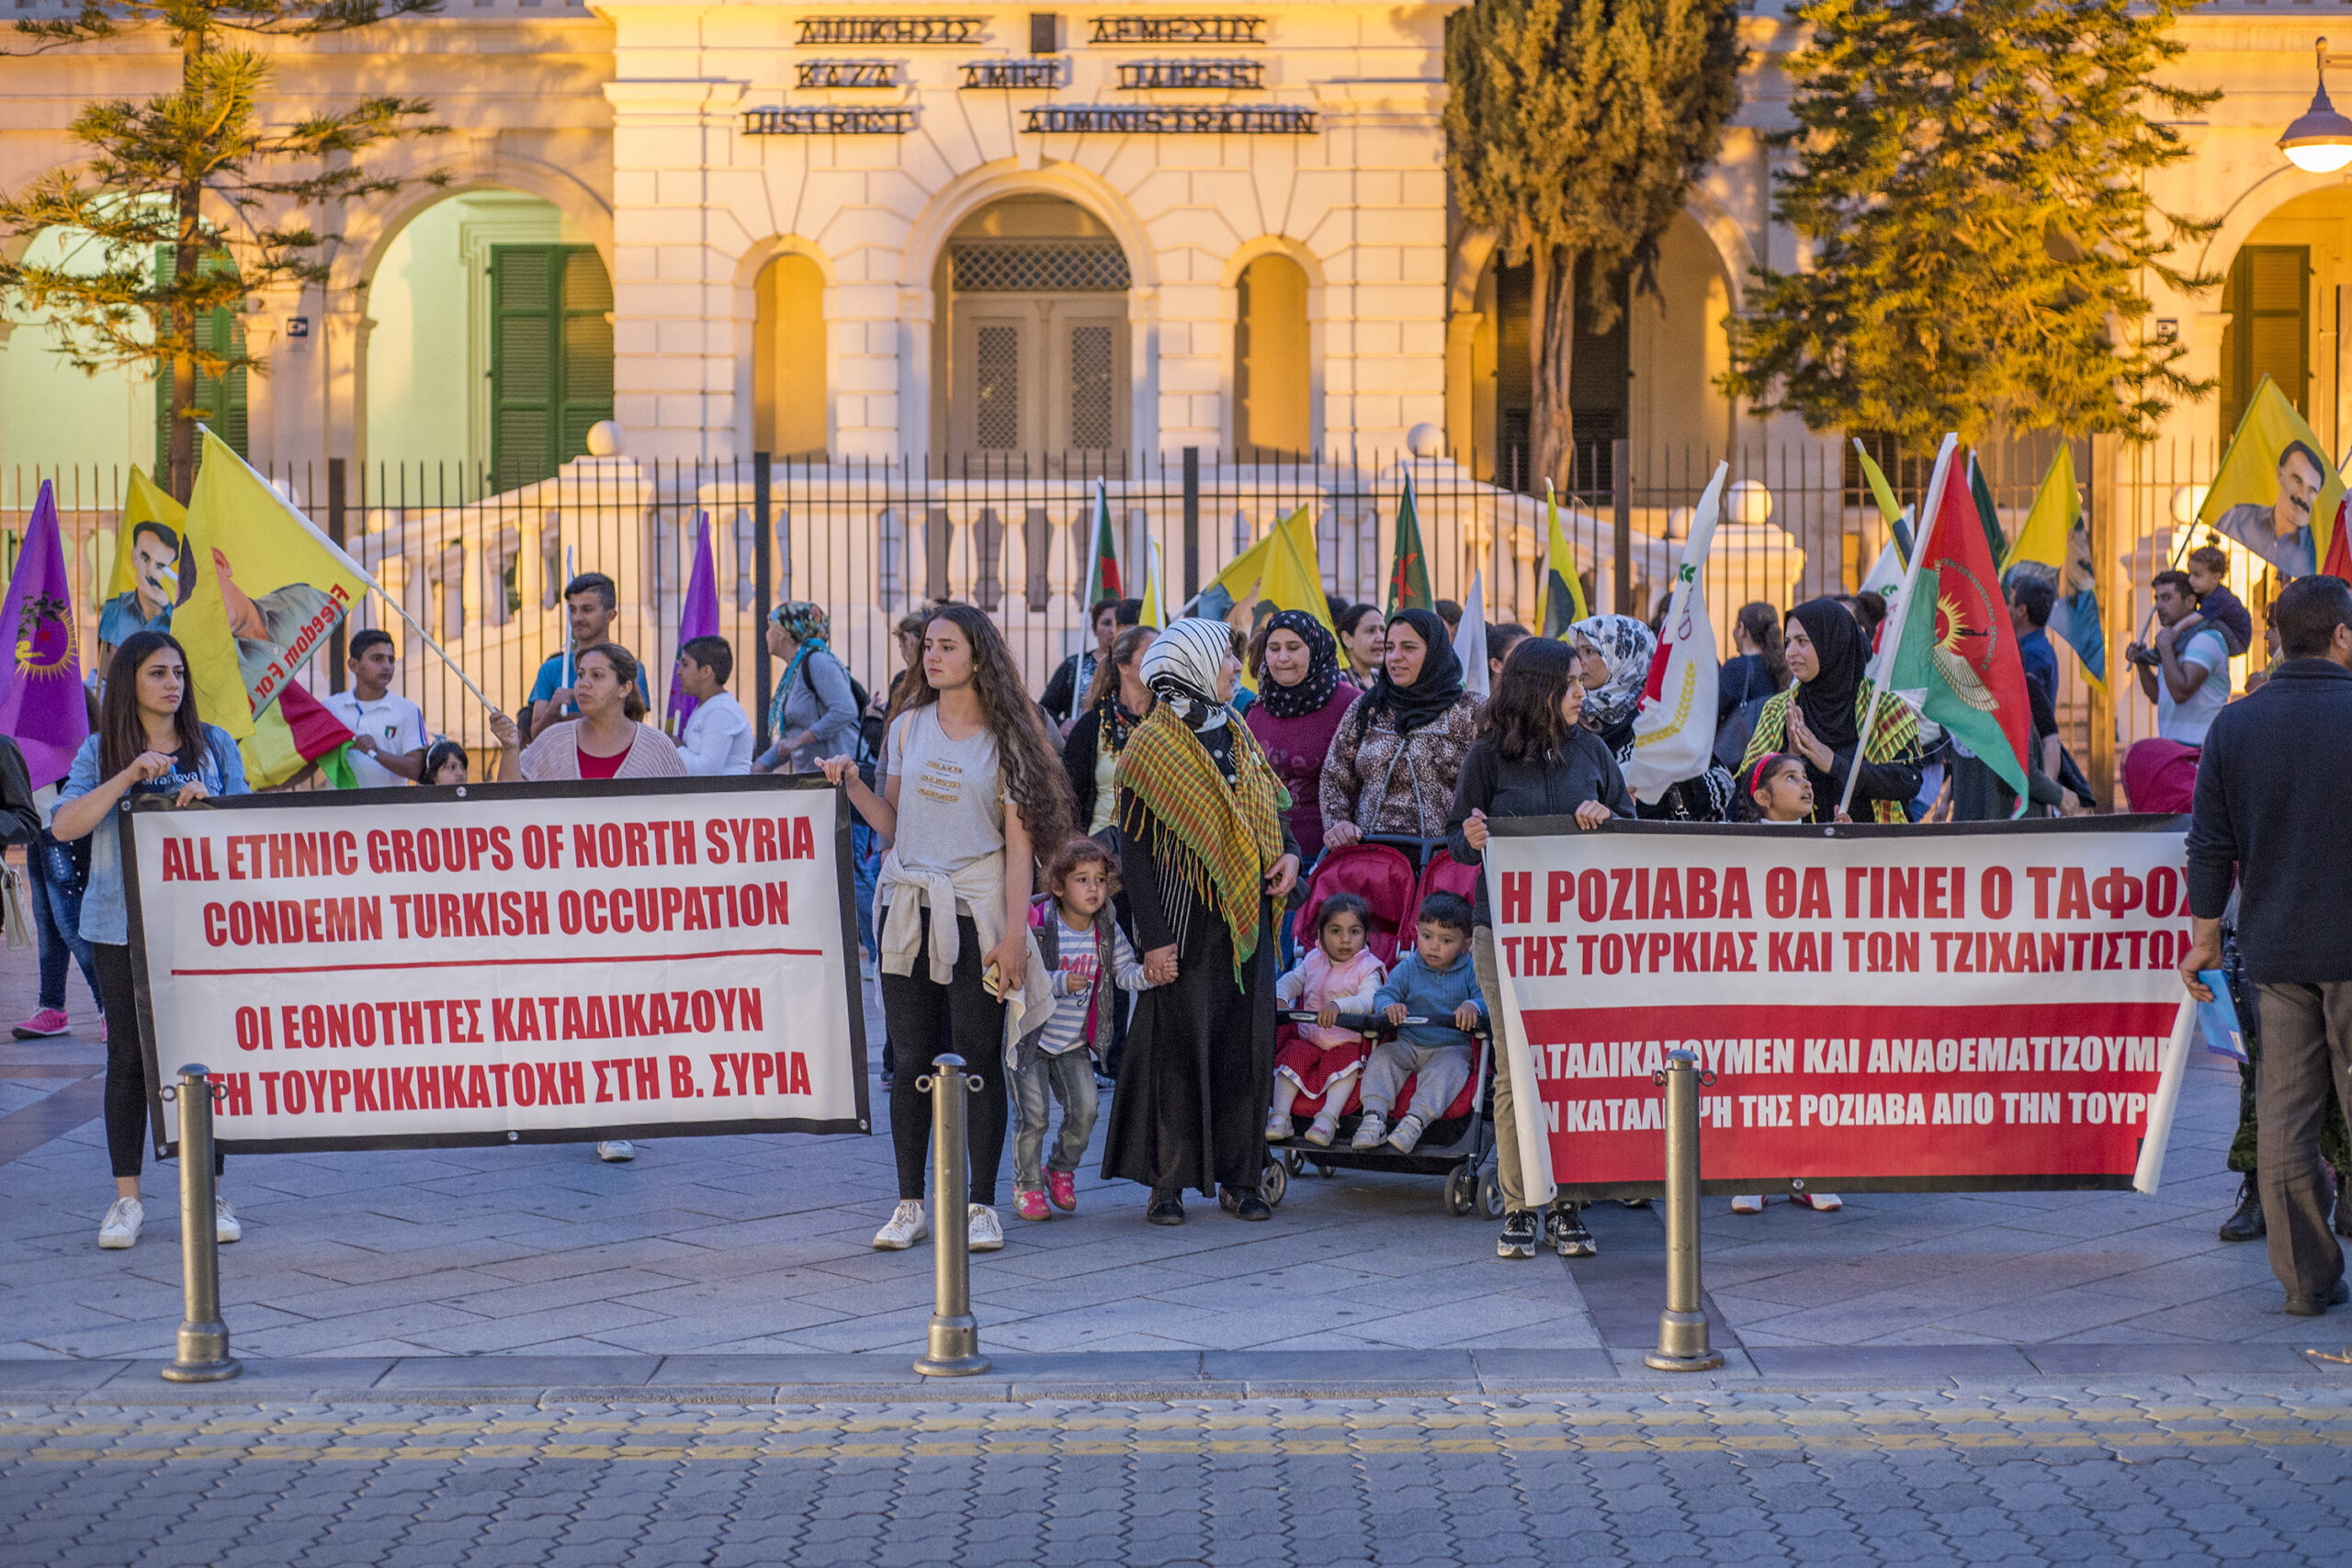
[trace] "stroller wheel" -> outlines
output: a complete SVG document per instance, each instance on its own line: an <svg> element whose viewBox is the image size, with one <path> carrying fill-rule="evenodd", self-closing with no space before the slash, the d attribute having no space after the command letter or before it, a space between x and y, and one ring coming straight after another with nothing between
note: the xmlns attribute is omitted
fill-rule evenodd
<svg viewBox="0 0 2352 1568"><path fill-rule="evenodd" d="M1487 1218L1501 1218L1505 1210L1504 1199L1498 1179L1491 1173L1487 1173L1478 1181L1478 1203L1480 1209Z"/></svg>
<svg viewBox="0 0 2352 1568"><path fill-rule="evenodd" d="M1286 1194L1290 1173L1284 1162L1278 1158L1270 1158L1262 1170L1259 1189L1259 1196L1271 1207L1279 1206Z"/></svg>
<svg viewBox="0 0 2352 1568"><path fill-rule="evenodd" d="M1317 1166L1317 1174L1324 1179L1333 1179L1337 1173L1336 1168L1332 1165L1326 1163L1321 1163Z"/></svg>
<svg viewBox="0 0 2352 1568"><path fill-rule="evenodd" d="M1465 1162L1453 1168L1447 1175L1444 1189L1444 1202L1448 1213L1455 1217L1464 1217L1472 1213L1476 1203L1477 1181L1473 1168Z"/></svg>
<svg viewBox="0 0 2352 1568"><path fill-rule="evenodd" d="M1302 1151L1294 1149L1286 1152L1282 1157L1286 1165L1290 1175L1296 1176L1304 1174L1307 1164L1306 1157Z"/></svg>

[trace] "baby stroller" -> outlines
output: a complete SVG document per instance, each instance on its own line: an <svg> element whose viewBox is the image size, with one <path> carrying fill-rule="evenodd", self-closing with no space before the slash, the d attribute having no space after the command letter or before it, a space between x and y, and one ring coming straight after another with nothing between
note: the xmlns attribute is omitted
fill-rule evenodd
<svg viewBox="0 0 2352 1568"><path fill-rule="evenodd" d="M1452 1103L1427 1127L1412 1153L1401 1155L1384 1143L1362 1151L1347 1146L1362 1118L1360 1071L1345 1079L1339 1134L1328 1147L1307 1143L1299 1135L1325 1106L1322 1096L1302 1092L1293 1104L1293 1136L1271 1143L1259 1194L1272 1206L1281 1203L1292 1175L1302 1175L1310 1163L1327 1179L1341 1168L1442 1176L1447 1211L1457 1217L1482 1211L1494 1219L1502 1214L1502 1196L1494 1170L1494 1133L1487 1088L1492 1069L1491 1026L1476 1031L1473 1070ZM1311 931L1323 900L1338 893L1351 893L1363 898L1372 910L1368 946L1387 965L1411 942L1419 904L1433 891L1470 894L1479 872L1453 862L1441 840L1381 838L1329 852L1317 867L1299 913L1301 931ZM1359 1056L1369 1056L1371 1042L1396 1032L1382 1018L1341 1014L1340 1023L1366 1034ZM1298 1024L1316 1021L1313 1011L1278 1012L1277 1051L1295 1035ZM1409 1104L1416 1080L1408 1077L1399 1094L1397 1105Z"/></svg>

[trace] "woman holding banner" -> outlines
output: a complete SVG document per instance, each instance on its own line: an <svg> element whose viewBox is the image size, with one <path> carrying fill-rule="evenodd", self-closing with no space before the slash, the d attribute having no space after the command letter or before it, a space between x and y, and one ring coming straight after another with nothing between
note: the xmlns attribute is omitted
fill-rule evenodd
<svg viewBox="0 0 2352 1568"><path fill-rule="evenodd" d="M1035 842L1059 845L1070 836L1067 782L1041 710L1026 694L1016 665L993 621L969 605L945 605L933 615L886 738L879 795L862 781L854 756L837 755L822 761L825 775L878 833L893 840L876 881L881 993L889 1034L900 1052L929 1052L944 1032L980 1086L968 1114L969 1199L964 1221L972 1251L1000 1250L1004 1237L992 1203L1008 1121L1002 996L1027 978ZM930 1234L923 1200L932 1118L920 1060L898 1062L890 1093L890 1120L900 1201L872 1243L878 1250L904 1250Z"/></svg>
<svg viewBox="0 0 2352 1568"><path fill-rule="evenodd" d="M1479 733L1464 760L1449 825L1449 850L1458 863L1481 865L1492 818L1572 817L1581 830L1634 815L1634 805L1614 757L1599 735L1579 721L1590 700L1578 667L1587 660L1574 646L1532 636L1515 644L1480 719ZM1504 1258L1532 1258L1538 1241L1538 1216L1526 1204L1510 1053L1497 1053L1493 1095L1498 1174L1507 1210L1497 1255ZM1501 1017L1502 992L1486 877L1476 882L1472 956L1490 1017ZM1598 1249L1574 1202L1555 1203L1541 1228L1563 1258L1592 1256Z"/></svg>
<svg viewBox="0 0 2352 1568"><path fill-rule="evenodd" d="M94 949L108 1046L103 1116L118 1195L101 1224L99 1247L126 1249L136 1242L144 1218L140 1194L150 1095L135 999L119 842L111 817L126 796L157 797L178 808L212 796L248 794L239 747L224 729L201 722L182 646L168 633L145 629L129 636L114 653L105 682L98 730L85 739L51 812L51 833L64 842L92 837L91 868L82 908L80 932ZM240 1240L243 1229L225 1197L216 1197L216 1237L223 1244ZM220 1145L215 1144L216 1175L221 1168Z"/></svg>
<svg viewBox="0 0 2352 1568"><path fill-rule="evenodd" d="M1790 612L1785 625L1783 658L1795 684L1768 700L1759 712L1742 762L1743 775L1773 752L1790 752L1804 759L1814 793L1813 822L1835 821L1851 773L1855 806L1867 805L1875 821L1899 823L1909 820L1904 805L1921 791L1921 761L1917 715L1898 695L1881 702L1867 748L1861 746L1861 729L1870 723L1874 687L1865 672L1871 655L1866 637L1852 615L1834 599L1809 600Z"/></svg>

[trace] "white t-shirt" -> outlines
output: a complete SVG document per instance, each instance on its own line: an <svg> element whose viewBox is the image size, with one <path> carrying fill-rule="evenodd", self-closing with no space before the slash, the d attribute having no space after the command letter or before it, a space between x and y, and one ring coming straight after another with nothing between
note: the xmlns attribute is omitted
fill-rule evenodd
<svg viewBox="0 0 2352 1568"><path fill-rule="evenodd" d="M363 702L353 690L332 694L323 699L324 705L356 735L372 738L380 752L397 755L424 749L426 743L421 710L414 702L391 692L371 703ZM387 787L413 784L416 781L397 774L356 747L347 754L359 787Z"/></svg>
<svg viewBox="0 0 2352 1568"><path fill-rule="evenodd" d="M698 703L687 719L677 749L688 774L703 776L748 774L752 758L754 734L749 716L730 693L722 692L714 698Z"/></svg>
<svg viewBox="0 0 2352 1568"><path fill-rule="evenodd" d="M902 867L916 874L955 875L969 863L1004 851L1005 795L995 737L984 727L960 742L948 738L938 722L936 704L899 715L886 741L884 774L900 779L893 851Z"/></svg>
<svg viewBox="0 0 2352 1568"><path fill-rule="evenodd" d="M2186 668L2201 668L2210 672L2189 698L2177 703L2160 668L2157 673L2158 733L2161 738L2185 745L2201 747L2212 719L2221 713L2230 698L2230 678L2226 640L2218 629L2209 627L2197 630L2177 652L2177 661Z"/></svg>

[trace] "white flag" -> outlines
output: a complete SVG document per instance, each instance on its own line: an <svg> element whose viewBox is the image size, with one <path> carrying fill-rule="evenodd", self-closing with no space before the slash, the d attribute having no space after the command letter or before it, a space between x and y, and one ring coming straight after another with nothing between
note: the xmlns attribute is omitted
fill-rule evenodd
<svg viewBox="0 0 2352 1568"><path fill-rule="evenodd" d="M1483 609L1483 570L1482 567L1474 579L1452 647L1461 665L1465 690L1483 700L1489 695L1489 661Z"/></svg>
<svg viewBox="0 0 2352 1568"><path fill-rule="evenodd" d="M1633 751L1623 771L1629 789L1641 803L1653 805L1674 784L1704 773L1712 764L1716 724L1719 660L1702 583L1703 569L1720 517L1720 504L1728 465L1720 462L1696 509L1634 727Z"/></svg>

